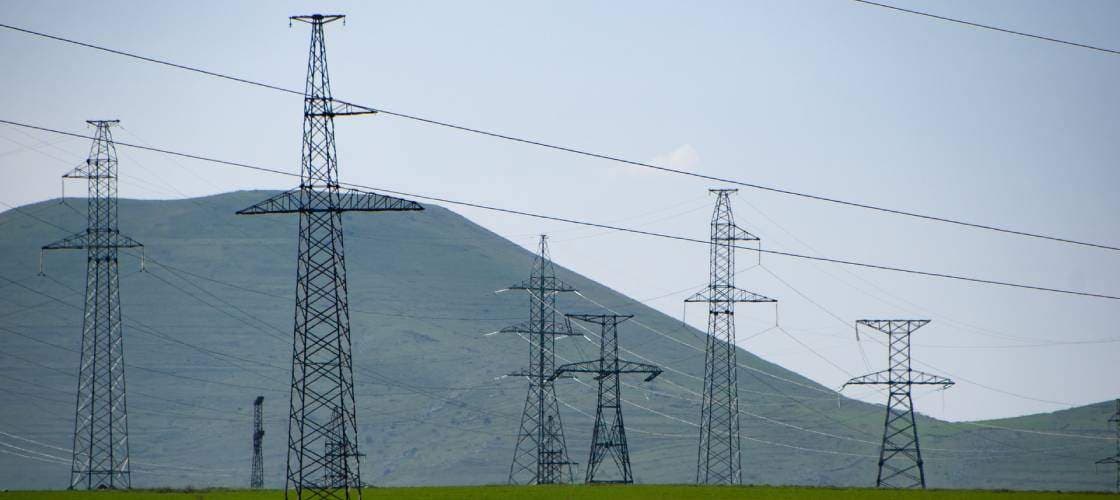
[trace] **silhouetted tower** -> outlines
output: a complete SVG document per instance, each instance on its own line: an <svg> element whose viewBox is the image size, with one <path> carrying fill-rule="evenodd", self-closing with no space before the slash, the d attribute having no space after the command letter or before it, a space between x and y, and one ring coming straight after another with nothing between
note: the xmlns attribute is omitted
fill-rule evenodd
<svg viewBox="0 0 1120 500"><path fill-rule="evenodd" d="M639 373L647 375L645 381L651 381L663 371L656 366L619 359L618 324L634 316L631 315L606 315L570 314L566 317L600 325L600 357L595 360L565 364L556 369L555 376L574 373L593 373L598 383L597 410L585 479L587 483L633 483L626 435L622 416L620 388L620 373ZM604 473L599 467L608 456L612 460L617 470L615 474Z"/></svg>
<svg viewBox="0 0 1120 500"><path fill-rule="evenodd" d="M119 120L89 120L89 124L97 128L87 160L62 177L87 179L87 227L84 231L42 247L42 252L50 250L87 249L86 287L73 444L72 464L69 489L131 488L126 400L123 343L118 271L118 252L120 248L135 248L143 245L119 233L117 199L117 156L110 129Z"/></svg>
<svg viewBox="0 0 1120 500"><path fill-rule="evenodd" d="M856 324L873 328L888 335L889 341L889 369L854 378L845 383L844 387L851 385L887 385L889 391L879 463L876 487L903 488L925 488L924 464L920 451L918 435L910 388L914 385L940 385L944 390L955 383L950 379L913 370L910 361L910 334L931 321L927 320L859 320Z"/></svg>
<svg viewBox="0 0 1120 500"><path fill-rule="evenodd" d="M250 488L257 489L263 488L263 466L262 447L264 434L262 412L263 396L259 396L254 400L253 419L254 421L252 439L253 450L250 483Z"/></svg>
<svg viewBox="0 0 1120 500"><path fill-rule="evenodd" d="M734 311L737 302L777 302L770 298L735 287L735 246L738 241L758 241L757 237L735 225L729 199L736 189L710 189L718 196L711 221L710 266L710 280L707 288L686 299L686 303L699 302L708 304L708 323L705 354L705 369L697 469L697 482L701 484L739 484L742 480L740 445L740 432Z"/></svg>
<svg viewBox="0 0 1120 500"><path fill-rule="evenodd" d="M1096 464L1113 464L1116 468L1116 481L1115 488L1117 493L1120 493L1120 399L1116 399L1116 412L1109 418L1108 422L1114 426L1116 434L1116 454L1097 461Z"/></svg>
<svg viewBox="0 0 1120 500"><path fill-rule="evenodd" d="M512 484L553 484L565 482L565 476L571 479L573 463L568 457L554 384L556 336L574 336L568 319L557 316L556 297L559 293L576 291L573 287L556 278L554 266L549 256L546 236L541 235L539 251L528 280L510 287L509 290L525 290L529 295L529 322L505 328L500 331L526 336L529 341L529 365L526 370L510 374L528 379L528 389L508 481Z"/></svg>
<svg viewBox="0 0 1120 500"><path fill-rule="evenodd" d="M333 117L343 115L372 114L374 110L333 100L330 93L323 25L345 18L341 15L292 16L290 20L310 23L312 30L304 104L301 182L297 189L283 193L243 210L239 214L299 213L299 249L296 287L294 339L285 493L294 490L296 498L361 498L351 355L351 339L341 214L346 211L388 211L421 210L421 206L411 201L339 187ZM323 484L332 458L325 455L326 444L333 434L330 424L336 411L341 412L341 436L334 436L345 443L341 481Z"/></svg>

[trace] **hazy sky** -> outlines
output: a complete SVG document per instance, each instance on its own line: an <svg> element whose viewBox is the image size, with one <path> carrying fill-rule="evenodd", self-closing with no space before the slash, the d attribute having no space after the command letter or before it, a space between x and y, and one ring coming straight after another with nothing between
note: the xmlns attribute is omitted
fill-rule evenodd
<svg viewBox="0 0 1120 500"><path fill-rule="evenodd" d="M616 2L64 2L8 0L2 22L289 87L302 89L308 40L306 25L288 27L287 16L317 11L347 13L347 23L328 26L327 41L334 96L390 109L706 173L840 198L1117 245L1120 56L927 19L843 0L704 3L638 1ZM1049 346L1054 341L1118 340L1119 302L945 281L767 256L760 266L738 275L741 287L780 299L780 325L840 368L831 366L776 329L742 342L744 348L835 388L854 375L885 368L886 350L863 338L870 365L861 356L850 324L859 318L924 317L934 321L914 336L915 368L954 377L957 387L918 399L919 411L946 419L973 419L1049 411L1118 397L1120 385L1113 372L1120 342ZM116 139L289 170L299 170L301 100L287 95L1 30L3 118L82 132L86 118L120 118ZM379 116L338 120L340 171L345 181L706 238L711 206L710 183ZM1092 249L919 221L744 189L732 201L740 225L762 236L766 248L1120 295L1120 252ZM551 233L554 259L627 294L680 317L683 297L707 279L707 249L700 245L618 234L469 209L449 207L522 245L531 246L537 233ZM1102 46L1120 49L1120 3L1105 1L891 1L896 5ZM176 198L244 189L292 187L293 179L121 149L121 197ZM88 143L0 126L0 201L15 206L59 196L59 176L84 158ZM738 325L741 340L774 324L773 307L741 307ZM686 318L703 329L704 311L697 306ZM740 268L758 259L743 251Z"/></svg>

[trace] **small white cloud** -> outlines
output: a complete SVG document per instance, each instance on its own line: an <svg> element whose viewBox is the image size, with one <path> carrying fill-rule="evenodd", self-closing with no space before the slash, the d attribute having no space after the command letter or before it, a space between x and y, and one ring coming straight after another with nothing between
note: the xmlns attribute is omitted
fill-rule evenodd
<svg viewBox="0 0 1120 500"><path fill-rule="evenodd" d="M667 153L656 156L652 162L654 165L683 170L689 170L699 165L700 161L700 157L698 153L691 144L684 144Z"/></svg>

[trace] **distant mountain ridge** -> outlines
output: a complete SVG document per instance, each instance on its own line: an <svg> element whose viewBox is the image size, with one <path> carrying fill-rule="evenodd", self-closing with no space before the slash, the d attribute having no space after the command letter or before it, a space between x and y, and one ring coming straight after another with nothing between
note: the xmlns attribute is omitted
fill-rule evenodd
<svg viewBox="0 0 1120 500"><path fill-rule="evenodd" d="M284 465L296 244L296 217L233 215L271 193L247 191L183 200L120 200L120 230L146 245L148 272L139 272L137 255L122 255L121 266L133 486L244 486L249 482L252 400L265 396L265 486L281 488ZM482 484L506 481L526 382L502 376L525 366L528 345L518 336L488 333L526 318L526 296L491 293L527 277L532 253L442 207L427 204L425 212L347 215L345 222L359 427L363 480L376 485ZM53 253L45 259L46 276L36 276L40 247L85 225L84 200L44 201L0 214L0 392L0 488L64 488L67 480L85 261L77 254ZM884 408L844 398L827 387L740 350L744 483L873 486ZM929 487L1089 490L1111 489L1114 471L1092 463L1116 450L1105 422L1113 410L1112 401L1067 410L987 422L951 423L920 417L919 425ZM702 333L578 274L558 267L558 275L590 299L636 315L649 329L627 322L619 330L626 357L662 365L667 372L651 383L627 379L622 393L636 482L689 483L695 479L699 383L703 373ZM595 392L575 380L557 384L571 459L586 463ZM559 341L559 355L569 362L594 358L595 346L577 337ZM561 310L587 312L597 307L577 296L562 299Z"/></svg>

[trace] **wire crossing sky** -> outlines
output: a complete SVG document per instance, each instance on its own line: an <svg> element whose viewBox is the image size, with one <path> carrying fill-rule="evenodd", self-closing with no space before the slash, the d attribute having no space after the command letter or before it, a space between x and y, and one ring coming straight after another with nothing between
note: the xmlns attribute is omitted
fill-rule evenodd
<svg viewBox="0 0 1120 500"><path fill-rule="evenodd" d="M1120 55L1120 51L1090 45L1033 34L1016 31L1008 29L957 19L941 16L935 14L902 8L886 4L873 2L866 0L852 0L865 4L932 18L962 24L968 26L997 31L1015 35L1088 49L1114 54Z"/></svg>
<svg viewBox="0 0 1120 500"><path fill-rule="evenodd" d="M929 277L949 279L973 283L1020 288L1031 290L1113 300L1120 300L1120 296L1074 290L1061 289L1004 281L999 281L980 278L897 267L885 265L794 253L755 247L731 245L735 248L752 252L852 266L895 272L914 274ZM514 209L485 205L468 201L456 200L415 193L407 193L384 188L341 182L344 186L365 189L486 210L565 223L668 239L708 245L709 241L663 233L543 214ZM237 162L212 158L195 154L178 152L165 149L116 141L115 145L150 151L229 166L288 176L300 176L295 173ZM0 123L68 136L93 139L84 135L0 119Z"/></svg>

